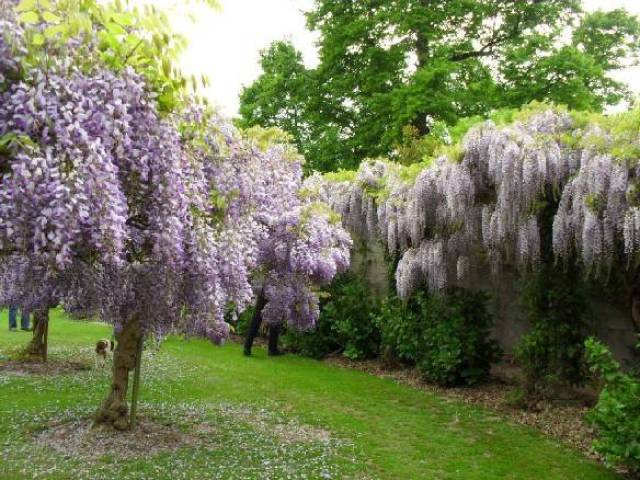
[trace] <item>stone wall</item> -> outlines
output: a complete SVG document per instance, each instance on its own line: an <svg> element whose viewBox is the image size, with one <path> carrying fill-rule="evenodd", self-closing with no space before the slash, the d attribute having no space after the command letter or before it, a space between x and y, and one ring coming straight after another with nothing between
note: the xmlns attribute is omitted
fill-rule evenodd
<svg viewBox="0 0 640 480"><path fill-rule="evenodd" d="M514 272L502 272L497 281L487 270L476 273L470 281L470 287L486 290L490 293L495 322L493 329L493 335L506 353L511 353L523 334L529 330L530 324L518 305L517 276ZM601 340L609 346L617 359L625 364L630 364L638 361L638 353L635 347L638 337L631 315L631 308L618 299L614 300L603 295L592 298L588 317L591 329ZM380 243L365 243L361 241L355 241L356 246L352 255L352 271L366 279L376 297L382 298L388 294L390 288L388 276L389 266L385 256L385 247Z"/></svg>
<svg viewBox="0 0 640 480"><path fill-rule="evenodd" d="M365 278L371 290L376 298L384 298L389 292L390 287L389 280L389 265L385 257L385 247L379 242L368 242L366 243L354 238L354 249L352 250L351 265L351 271L364 278Z"/></svg>

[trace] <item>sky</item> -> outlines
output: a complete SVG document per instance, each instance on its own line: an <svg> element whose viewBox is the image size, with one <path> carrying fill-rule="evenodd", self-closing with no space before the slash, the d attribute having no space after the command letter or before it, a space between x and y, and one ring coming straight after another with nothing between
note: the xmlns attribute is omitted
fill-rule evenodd
<svg viewBox="0 0 640 480"><path fill-rule="evenodd" d="M238 97L243 86L249 86L260 74L259 59L260 50L268 46L272 41L286 39L291 41L303 54L306 66L312 67L317 64L316 35L306 29L303 12L309 10L313 4L313 0L219 0L222 9L215 11L191 3L188 8L194 15L193 21L182 15L172 15L172 20L177 31L185 35L189 41L189 47L180 62L186 74L206 74L212 83L205 93L225 116L236 116L238 109ZM640 16L640 0L582 0L586 10L624 8ZM640 93L640 67L636 67L615 73L616 78L629 84L634 92ZM153 3L165 3L171 0L157 0Z"/></svg>
<svg viewBox="0 0 640 480"><path fill-rule="evenodd" d="M303 12L311 8L314 0L218 0L222 8L217 12L202 6L193 5L189 7L195 14L195 23L183 16L173 17L173 24L177 31L185 35L189 41L189 47L179 63L187 75L205 73L209 78L211 85L205 93L225 116L233 116L237 114L239 102L238 97L243 86L249 86L260 74L259 59L260 51L274 41L285 39L289 40L303 53L305 64L310 67L318 63L315 45L317 36L306 29L306 23Z"/></svg>

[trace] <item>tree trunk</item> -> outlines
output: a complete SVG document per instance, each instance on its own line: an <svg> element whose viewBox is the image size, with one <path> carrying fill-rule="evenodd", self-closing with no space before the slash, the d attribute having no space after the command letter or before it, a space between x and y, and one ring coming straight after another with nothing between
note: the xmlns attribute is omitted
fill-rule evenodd
<svg viewBox="0 0 640 480"><path fill-rule="evenodd" d="M424 68L430 61L430 49L429 40L424 30L418 28L415 32L415 45L417 61L417 68L420 69ZM427 119L428 115L428 112L425 111L421 112L417 112L411 124L417 129L420 136L423 136L429 133L429 127ZM420 0L423 8L428 9L432 8L428 0Z"/></svg>
<svg viewBox="0 0 640 480"><path fill-rule="evenodd" d="M634 295L632 299L631 309L632 319L636 332L640 332L640 296Z"/></svg>
<svg viewBox="0 0 640 480"><path fill-rule="evenodd" d="M281 331L282 325L269 325L268 350L268 354L271 356L277 356L282 354L278 347L278 343L279 337Z"/></svg>
<svg viewBox="0 0 640 480"><path fill-rule="evenodd" d="M47 357L48 324L49 320L48 309L37 309L33 315L33 334L32 339L25 349L26 356L40 357L46 363Z"/></svg>
<svg viewBox="0 0 640 480"><path fill-rule="evenodd" d="M136 360L134 372L133 388L132 395L131 405L130 422L130 426L132 429L135 428L136 422L137 410L137 406L139 394L140 379L141 371L141 364L144 340L143 336L140 336L137 343L136 352Z"/></svg>
<svg viewBox="0 0 640 480"><path fill-rule="evenodd" d="M264 294L264 290L261 290L257 298L256 304L251 322L247 331L244 347L244 354L247 356L251 355L251 351L255 337L257 337L262 320L262 311L267 302Z"/></svg>
<svg viewBox="0 0 640 480"><path fill-rule="evenodd" d="M138 321L134 319L127 323L116 337L116 347L114 352L112 382L109 394L98 411L96 417L96 423L109 425L119 430L127 430L130 426L128 416L127 396L129 377L129 372L135 368L139 341L142 336L142 332Z"/></svg>

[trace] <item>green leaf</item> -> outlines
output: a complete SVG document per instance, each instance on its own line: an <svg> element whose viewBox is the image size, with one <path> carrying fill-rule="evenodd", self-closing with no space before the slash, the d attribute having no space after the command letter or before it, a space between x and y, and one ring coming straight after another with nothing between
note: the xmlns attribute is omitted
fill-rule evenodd
<svg viewBox="0 0 640 480"><path fill-rule="evenodd" d="M42 13L42 17L46 22L56 24L60 23L61 20L60 17L49 11L45 11Z"/></svg>
<svg viewBox="0 0 640 480"><path fill-rule="evenodd" d="M137 36L133 34L128 34L125 40L126 44L130 46L134 46L138 44L139 43L141 39Z"/></svg>
<svg viewBox="0 0 640 480"><path fill-rule="evenodd" d="M54 38L55 37L59 34L64 32L65 31L65 27L60 25L53 25L44 29L43 33L45 38L50 39Z"/></svg>
<svg viewBox="0 0 640 480"><path fill-rule="evenodd" d="M16 134L10 133L3 136L0 136L0 147L4 147L8 145L14 140Z"/></svg>
<svg viewBox="0 0 640 480"><path fill-rule="evenodd" d="M112 22L108 22L105 26L109 32L115 35L121 35L126 34L126 30L120 25L116 23Z"/></svg>
<svg viewBox="0 0 640 480"><path fill-rule="evenodd" d="M41 8L51 11L53 10L53 6L50 0L39 0L39 4Z"/></svg>
<svg viewBox="0 0 640 480"><path fill-rule="evenodd" d="M169 91L164 93L158 97L158 101L160 110L166 112L172 111L175 106L175 98L173 92Z"/></svg>
<svg viewBox="0 0 640 480"><path fill-rule="evenodd" d="M168 59L164 58L162 60L162 69L163 73L167 76L169 76L171 72L171 63Z"/></svg>
<svg viewBox="0 0 640 480"><path fill-rule="evenodd" d="M45 42L45 37L44 35L40 33L36 33L33 37L31 43L33 44L31 45L39 46L43 45Z"/></svg>
<svg viewBox="0 0 640 480"><path fill-rule="evenodd" d="M159 35L153 35L152 39L153 43L158 50L161 50L162 48L165 44L163 41L162 37Z"/></svg>
<svg viewBox="0 0 640 480"><path fill-rule="evenodd" d="M129 26L133 25L134 21L134 17L130 14L122 13L115 13L112 17L116 22L120 24L125 26Z"/></svg>
<svg viewBox="0 0 640 480"><path fill-rule="evenodd" d="M19 15L18 20L23 23L30 24L34 24L39 22L40 18L37 12L33 11L28 11Z"/></svg>
<svg viewBox="0 0 640 480"><path fill-rule="evenodd" d="M34 10L34 9L36 5L36 0L21 0L19 4L16 7L16 11L19 12L25 12Z"/></svg>

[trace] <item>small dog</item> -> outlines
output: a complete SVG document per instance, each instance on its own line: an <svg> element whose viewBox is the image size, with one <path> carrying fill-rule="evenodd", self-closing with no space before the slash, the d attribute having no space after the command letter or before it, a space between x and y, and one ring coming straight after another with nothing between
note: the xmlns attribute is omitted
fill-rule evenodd
<svg viewBox="0 0 640 480"><path fill-rule="evenodd" d="M107 339L100 339L96 344L95 353L96 351L96 369L100 368L104 368L107 358L108 354L114 350L114 342Z"/></svg>

